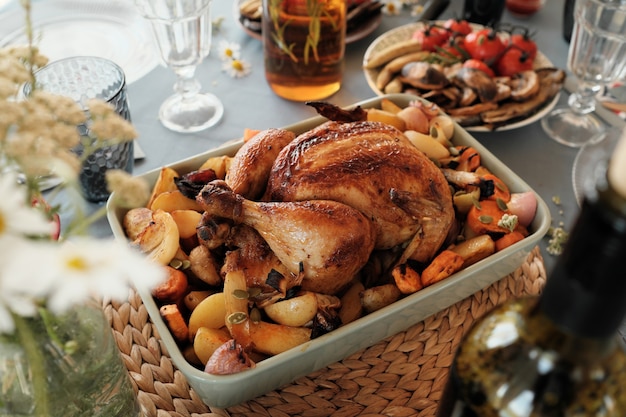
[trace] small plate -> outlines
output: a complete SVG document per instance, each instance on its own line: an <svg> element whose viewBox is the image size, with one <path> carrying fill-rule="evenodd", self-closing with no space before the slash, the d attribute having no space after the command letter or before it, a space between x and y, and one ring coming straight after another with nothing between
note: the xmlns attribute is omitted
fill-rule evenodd
<svg viewBox="0 0 626 417"><path fill-rule="evenodd" d="M391 30L383 34L374 40L367 49L364 55L364 62L367 62L372 55L395 43L409 39L415 30L423 27L425 22L417 22L401 26ZM527 118L510 123L498 126L496 131L503 131L516 129L532 123L540 119L552 110L558 102L560 94L557 94L553 99L545 104L537 111ZM373 92L380 96L386 94L376 87L376 80L379 73L379 68L373 69L364 68L364 72L366 80ZM539 51L535 59L534 64L535 68L553 67L552 63L544 54ZM474 132L491 132L495 130L485 126L464 126L466 130ZM475 30L483 28L482 25L472 24ZM444 21L437 21L436 23L443 25Z"/></svg>
<svg viewBox="0 0 626 417"><path fill-rule="evenodd" d="M350 44L366 37L376 30L381 23L382 19L382 12L374 15L365 22L359 25L358 29L353 30L349 30L346 34L346 44Z"/></svg>
<svg viewBox="0 0 626 417"><path fill-rule="evenodd" d="M346 44L350 44L366 37L375 31L381 23L382 19L382 13L377 13L364 22L359 25L357 29L348 31L346 34ZM251 37L258 40L262 40L260 22L248 20L239 13L239 5L242 1L237 1L233 3L234 5L234 10L233 11L235 20L246 33Z"/></svg>
<svg viewBox="0 0 626 417"><path fill-rule="evenodd" d="M32 7L32 18L35 37L35 42L50 61L77 55L91 55L110 59L122 67L128 84L137 80L153 69L161 61L157 54L150 25L132 8L132 3L116 0L52 0L44 2L35 2ZM6 46L26 43L23 24L23 12L21 8L17 8L0 16L0 46Z"/></svg>

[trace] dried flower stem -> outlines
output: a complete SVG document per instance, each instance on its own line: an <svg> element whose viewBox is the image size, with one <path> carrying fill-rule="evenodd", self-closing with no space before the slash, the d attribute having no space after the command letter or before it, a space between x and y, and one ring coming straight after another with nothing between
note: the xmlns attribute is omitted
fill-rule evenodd
<svg viewBox="0 0 626 417"><path fill-rule="evenodd" d="M48 402L48 385L46 375L46 369L43 350L39 348L33 329L29 324L29 319L16 314L12 314L16 329L16 334L28 360L29 366L32 372L32 382L34 393L35 402L34 403L35 407L34 416L47 417L51 415Z"/></svg>
<svg viewBox="0 0 626 417"><path fill-rule="evenodd" d="M32 23L31 2L30 0L20 0L21 5L25 13L25 30L29 52L29 58L26 63L28 70L30 74L30 82L34 87L35 83L34 66L35 58L34 39Z"/></svg>

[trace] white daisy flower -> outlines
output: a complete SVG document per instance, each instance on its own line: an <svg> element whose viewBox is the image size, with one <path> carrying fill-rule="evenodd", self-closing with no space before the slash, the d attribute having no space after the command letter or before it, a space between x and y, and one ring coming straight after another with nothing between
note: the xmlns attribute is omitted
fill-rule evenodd
<svg viewBox="0 0 626 417"><path fill-rule="evenodd" d="M424 10L424 8L421 4L419 5L415 5L410 7L411 13L410 11L410 16L415 17L421 16Z"/></svg>
<svg viewBox="0 0 626 417"><path fill-rule="evenodd" d="M132 286L147 288L151 288L162 281L165 277L165 270L142 255L137 253L125 244L114 240L96 240L85 238L79 238L59 245L59 249L54 258L49 260L47 267L48 271L55 279L55 283L48 296L48 306L54 313L61 313L65 311L72 305L81 303L93 296L98 295L102 297L122 301L128 297L128 288Z"/></svg>
<svg viewBox="0 0 626 417"><path fill-rule="evenodd" d="M218 46L220 60L227 61L239 59L240 55L240 50L241 48L239 44L231 42L225 40L221 40Z"/></svg>
<svg viewBox="0 0 626 417"><path fill-rule="evenodd" d="M35 235L50 235L54 232L55 227L40 210L34 208L27 204L27 195L25 187L19 185L17 181L17 174L13 172L5 172L0 175L0 240L10 235L16 236Z"/></svg>
<svg viewBox="0 0 626 417"><path fill-rule="evenodd" d="M222 65L222 70L228 73L231 77L236 78L242 78L248 75L251 71L251 65L247 62L243 60L238 59L234 59L229 62L224 62L223 67Z"/></svg>
<svg viewBox="0 0 626 417"><path fill-rule="evenodd" d="M0 333L13 331L14 325L10 312L29 318L37 313L37 303L46 300L51 313L60 314L68 311L72 306L83 303L95 296L118 301L126 301L130 287L150 290L166 279L166 271L161 266L151 261L147 257L123 243L115 240L97 240L86 238L80 238L60 244L52 241L36 241L14 238L10 247L0 244L0 249L7 249L0 257Z"/></svg>
<svg viewBox="0 0 626 417"><path fill-rule="evenodd" d="M384 14L389 15L399 15L401 11L403 6L403 2L400 0L386 0L384 5L382 9L381 9Z"/></svg>
<svg viewBox="0 0 626 417"><path fill-rule="evenodd" d="M49 261L57 251L58 244L48 241L36 241L13 236L8 236L0 241L0 333L13 331L14 325L10 312L27 318L36 315L39 301L43 300L54 283L52 277L46 272Z"/></svg>

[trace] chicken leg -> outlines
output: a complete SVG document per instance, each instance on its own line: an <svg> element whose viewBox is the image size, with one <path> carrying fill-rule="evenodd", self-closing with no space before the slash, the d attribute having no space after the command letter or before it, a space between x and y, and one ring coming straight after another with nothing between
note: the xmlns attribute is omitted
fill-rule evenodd
<svg viewBox="0 0 626 417"><path fill-rule="evenodd" d="M356 274L366 263L374 247L375 239L375 229L369 220L356 209L339 202L324 200L313 200L298 202L259 202L248 200L232 191L224 181L217 180L208 184L198 195L197 199L207 213L232 220L252 227L261 235L278 258L295 275L302 269L304 276L302 283L303 289L319 293L334 294L348 284Z"/></svg>

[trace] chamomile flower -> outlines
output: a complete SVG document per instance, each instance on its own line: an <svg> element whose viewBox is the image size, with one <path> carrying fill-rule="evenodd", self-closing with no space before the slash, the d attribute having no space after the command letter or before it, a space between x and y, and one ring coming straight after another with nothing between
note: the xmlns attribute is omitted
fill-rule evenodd
<svg viewBox="0 0 626 417"><path fill-rule="evenodd" d="M41 274L47 268L47 261L56 251L56 245L49 241L38 241L23 239L12 236L0 240L0 333L11 333L14 329L14 323L11 313L26 317L32 317L36 315L39 301L44 299L49 290L54 285L48 274ZM33 262L34 258L38 262Z"/></svg>
<svg viewBox="0 0 626 417"><path fill-rule="evenodd" d="M57 246L54 256L48 257L45 271L40 271L40 275L46 275L53 283L47 296L47 307L54 313L62 313L68 310L71 306L85 302L91 297L97 295L108 299L123 300L128 296L128 289L131 284L143 288L151 288L163 281L165 277L165 270L161 267L144 256L129 249L127 245L115 240L97 240L86 238L78 238Z"/></svg>
<svg viewBox="0 0 626 417"><path fill-rule="evenodd" d="M224 63L222 67L223 71L227 72L231 77L236 78L241 78L247 76L251 71L251 65L247 62L243 60L239 59L234 59Z"/></svg>
<svg viewBox="0 0 626 417"><path fill-rule="evenodd" d="M416 5L410 5L410 14L412 17L416 17L421 16L424 10L424 7L420 4Z"/></svg>
<svg viewBox="0 0 626 417"><path fill-rule="evenodd" d="M403 6L403 2L400 0L386 0L384 5L382 9L382 12L387 15L399 15L401 11Z"/></svg>
<svg viewBox="0 0 626 417"><path fill-rule="evenodd" d="M240 58L240 50L241 48L239 44L231 42L225 40L220 41L218 48L219 50L219 58L223 61L227 61L236 60Z"/></svg>

